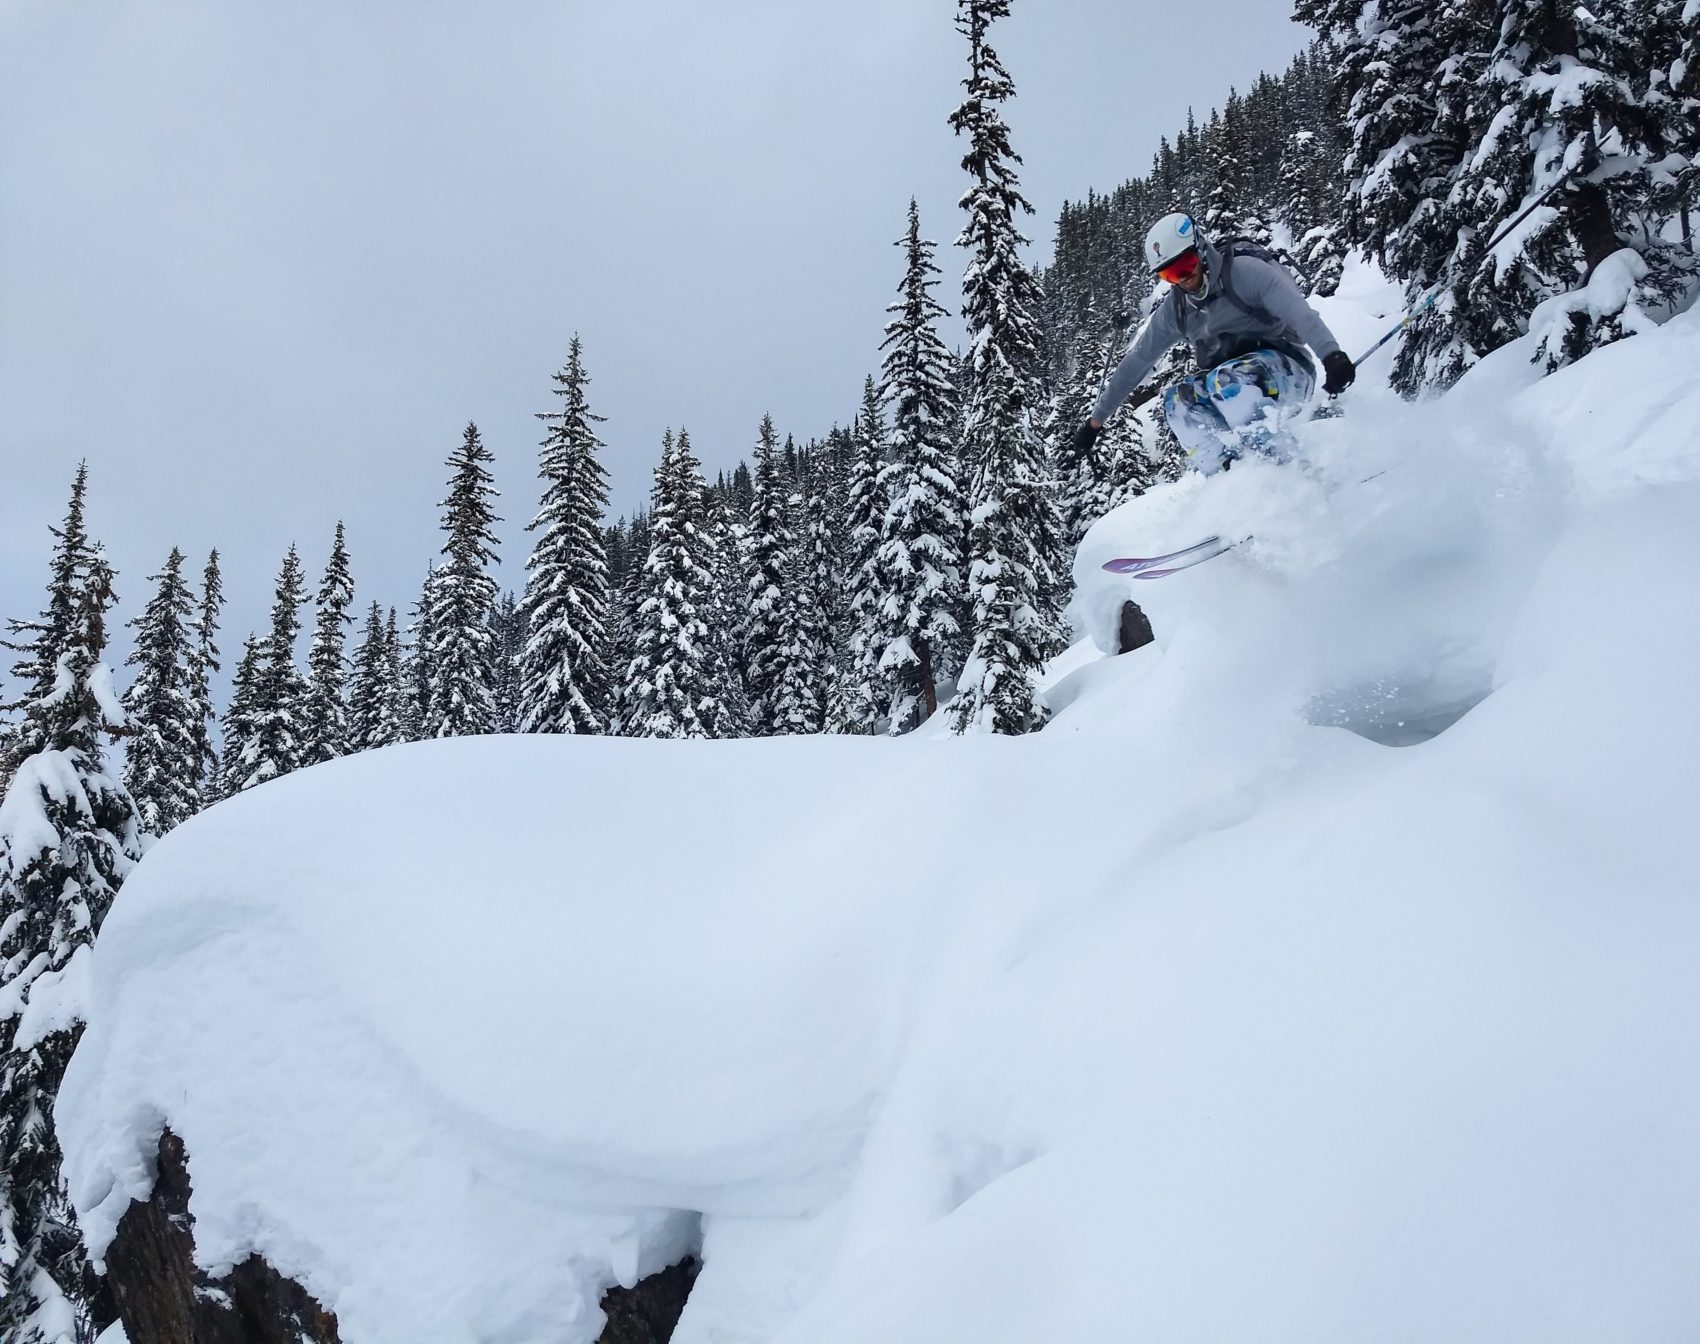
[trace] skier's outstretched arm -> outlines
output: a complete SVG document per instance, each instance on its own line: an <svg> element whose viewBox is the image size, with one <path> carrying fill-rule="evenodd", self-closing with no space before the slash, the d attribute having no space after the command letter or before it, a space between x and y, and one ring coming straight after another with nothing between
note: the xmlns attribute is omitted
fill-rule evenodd
<svg viewBox="0 0 1700 1344"><path fill-rule="evenodd" d="M1099 397L1091 413L1090 421L1094 427L1101 427L1131 393L1150 373L1164 354L1183 338L1172 311L1172 301L1166 298L1141 327Z"/></svg>

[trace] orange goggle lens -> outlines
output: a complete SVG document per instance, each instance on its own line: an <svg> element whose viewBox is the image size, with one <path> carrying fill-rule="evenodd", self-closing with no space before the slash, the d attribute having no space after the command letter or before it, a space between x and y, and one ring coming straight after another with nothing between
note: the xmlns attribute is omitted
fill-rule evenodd
<svg viewBox="0 0 1700 1344"><path fill-rule="evenodd" d="M1168 283L1173 283L1191 278L1201 267L1202 259L1198 249L1189 249L1157 268L1155 272L1156 277Z"/></svg>

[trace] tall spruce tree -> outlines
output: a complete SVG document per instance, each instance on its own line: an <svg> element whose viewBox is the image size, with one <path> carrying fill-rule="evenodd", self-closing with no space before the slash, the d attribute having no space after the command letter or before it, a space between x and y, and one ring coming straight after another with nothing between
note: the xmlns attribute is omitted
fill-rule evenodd
<svg viewBox="0 0 1700 1344"><path fill-rule="evenodd" d="M893 411L889 455L879 474L879 494L886 500L875 567L883 583L876 667L885 682L886 717L893 733L905 732L936 712L940 653L960 632L958 619L964 587L960 549L964 504L951 435L956 419L950 352L937 333L936 323L946 312L931 295L939 269L933 262L934 243L921 238L917 206L912 197L904 239L905 273L885 331L882 397Z"/></svg>
<svg viewBox="0 0 1700 1344"><path fill-rule="evenodd" d="M539 474L545 483L539 511L527 528L537 534L527 566L524 612L530 628L521 668L521 720L526 732L595 733L607 731L612 691L608 627L611 596L608 560L602 520L608 502L606 472L596 454L603 445L594 428L605 419L589 410L580 339L572 337L567 367L555 376L559 409L538 416L548 427L540 455Z"/></svg>
<svg viewBox="0 0 1700 1344"><path fill-rule="evenodd" d="M528 639L527 615L511 589L499 600L491 618L493 645L493 691L495 707L494 731L500 733L522 732L521 699L522 660Z"/></svg>
<svg viewBox="0 0 1700 1344"><path fill-rule="evenodd" d="M748 736L750 716L738 632L744 604L744 567L742 551L742 526L732 516L729 491L711 490L705 493L704 539L712 554L712 592L709 609L710 679L720 693L711 703L711 714L704 723L709 735L720 739Z"/></svg>
<svg viewBox="0 0 1700 1344"><path fill-rule="evenodd" d="M301 612L308 602L305 573L295 546L291 545L282 564L274 593L271 627L259 678L256 727L244 789L291 772L304 765L305 717L308 684L294 658L301 627Z"/></svg>
<svg viewBox="0 0 1700 1344"><path fill-rule="evenodd" d="M346 686L348 661L345 653L346 627L354 622L349 612L354 592L343 522L337 522L332 550L316 596L315 631L308 656L308 688L303 707L302 765L309 765L333 759L350 751Z"/></svg>
<svg viewBox="0 0 1700 1344"><path fill-rule="evenodd" d="M432 652L434 645L431 621L431 596L436 580L435 560L428 562L427 573L418 597L410 610L409 638L397 647L401 660L403 688L402 719L406 741L421 740L425 735L424 726L428 717L433 676Z"/></svg>
<svg viewBox="0 0 1700 1344"><path fill-rule="evenodd" d="M392 607L387 625L379 604L374 601L369 606L361 640L355 654L349 697L348 751L355 752L380 748L403 740L399 713L401 693Z"/></svg>
<svg viewBox="0 0 1700 1344"><path fill-rule="evenodd" d="M653 484L649 544L641 585L642 599L634 618L634 652L622 698L622 732L631 737L704 738L711 736L711 725L720 717L719 688L714 683L713 643L704 618L714 602L713 556L704 543L704 483L684 429L676 438L668 431Z"/></svg>
<svg viewBox="0 0 1700 1344"><path fill-rule="evenodd" d="M880 661L883 651L884 605L888 585L880 567L880 551L888 506L883 475L889 444L878 387L871 375L865 379L862 404L849 437L849 458L845 496L845 546L843 564L847 594L845 618L845 663L842 682L835 693L831 726L835 731L866 735L877 730L886 706L882 703Z"/></svg>
<svg viewBox="0 0 1700 1344"><path fill-rule="evenodd" d="M1032 209L1020 192L1015 167L1020 164L997 106L1014 94L1013 82L986 38L992 22L1009 14L1010 0L958 0L957 28L969 41L968 95L949 120L969 146L962 162L972 181L962 203L969 217L958 242L970 251L964 307L972 354L964 447L973 472L969 493L972 520L969 585L974 601L974 642L953 709L954 730L1021 734L1043 725L1035 683L1047 659L1065 647L1061 616L1064 594L1060 528L1042 444L1033 425L1035 386L1040 357L1040 335L1035 318L1036 284L1016 253L1023 241L1015 217Z"/></svg>
<svg viewBox="0 0 1700 1344"><path fill-rule="evenodd" d="M265 674L266 641L251 633L245 640L243 653L233 673L232 695L222 722L223 749L221 754L218 794L229 798L258 782L254 775L254 762L258 759L260 710Z"/></svg>
<svg viewBox="0 0 1700 1344"><path fill-rule="evenodd" d="M130 727L125 754L124 781L137 807L142 831L161 837L198 810L202 760L199 734L205 729L194 687L196 644L193 595L182 574L184 555L174 546L161 572L149 578L159 586L141 614L128 624L136 630L135 648L127 663L138 671L123 700Z"/></svg>
<svg viewBox="0 0 1700 1344"><path fill-rule="evenodd" d="M1115 459L1113 442L1101 435L1085 452L1076 447L1073 434L1089 415L1098 396L1106 365L1105 330L1095 302L1089 300L1086 318L1076 336L1072 368L1052 400L1048 422L1059 489L1062 532L1066 548L1076 548L1088 527L1107 511ZM1125 413L1117 415L1116 422L1131 418Z"/></svg>
<svg viewBox="0 0 1700 1344"><path fill-rule="evenodd" d="M824 513L812 518L806 483L803 489L794 490L786 500L787 529L794 541L786 557L783 586L785 616L782 626L784 636L776 666L772 731L777 734L804 734L820 732L824 724L825 702L823 672L828 653L829 623L822 573L831 574L830 539L811 525L817 521L824 525Z"/></svg>
<svg viewBox="0 0 1700 1344"><path fill-rule="evenodd" d="M220 668L217 640L219 616L224 604L219 552L213 548L204 567L193 644L189 663L188 692L192 705L194 748L193 782L196 811L220 795L220 754L214 738L216 712L212 696L212 680Z"/></svg>
<svg viewBox="0 0 1700 1344"><path fill-rule="evenodd" d="M57 530L48 608L41 621L29 623L22 667L52 670L51 682L31 675L20 733L31 752L17 763L0 808L0 1002L10 1006L0 1014L0 1338L11 1344L87 1344L96 1334L85 1254L61 1170L61 1154L53 1123L53 1105L68 1061L80 1035L84 1011L75 964L84 962L119 886L143 847L136 807L122 786L106 773L101 733L123 722L105 662L107 614L113 604L112 571L84 531L81 514L87 470L80 470L67 522ZM54 1004L51 1012L29 1013L37 999Z"/></svg>
<svg viewBox="0 0 1700 1344"><path fill-rule="evenodd" d="M771 416L763 415L755 450L754 499L750 519L751 558L747 583L748 603L744 640L752 734L762 737L784 731L780 702L781 684L791 646L791 609L787 588L795 540L790 529L787 505L790 493L785 465Z"/></svg>
<svg viewBox="0 0 1700 1344"><path fill-rule="evenodd" d="M428 738L484 734L495 730L494 653L490 622L499 589L486 567L497 562L493 501L498 495L487 465L494 459L482 443L476 424L468 423L461 445L448 459L451 476L449 497L443 502L444 562L436 571L427 597L429 612L429 696L421 731Z"/></svg>
<svg viewBox="0 0 1700 1344"><path fill-rule="evenodd" d="M88 469L86 461L78 466L63 523L49 529L55 540L51 556L47 607L35 621L8 621L9 638L3 646L20 655L14 662L13 676L25 686L21 699L0 707L10 711L26 711L8 738L8 774L21 760L45 747L41 716L28 713L28 706L49 700L59 679L60 659L73 638L78 614L79 584L85 581L91 548L85 520Z"/></svg>

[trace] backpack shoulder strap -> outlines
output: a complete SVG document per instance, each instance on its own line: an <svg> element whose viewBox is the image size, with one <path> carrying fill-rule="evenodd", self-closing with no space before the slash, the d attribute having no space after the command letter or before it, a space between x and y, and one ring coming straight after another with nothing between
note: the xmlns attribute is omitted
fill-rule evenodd
<svg viewBox="0 0 1700 1344"><path fill-rule="evenodd" d="M1270 325L1277 324L1273 314L1261 306L1249 304L1234 290L1231 279L1234 259L1242 253L1239 240L1228 242L1222 249L1223 262L1219 278L1222 296L1242 312L1262 323ZM1257 252L1248 250L1248 254L1256 256Z"/></svg>

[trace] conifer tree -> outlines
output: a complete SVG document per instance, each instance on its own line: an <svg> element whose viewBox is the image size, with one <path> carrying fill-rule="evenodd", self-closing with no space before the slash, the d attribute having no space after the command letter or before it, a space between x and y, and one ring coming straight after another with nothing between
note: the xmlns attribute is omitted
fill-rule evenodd
<svg viewBox="0 0 1700 1344"><path fill-rule="evenodd" d="M127 661L138 673L123 699L130 729L125 756L124 778L145 833L161 837L194 813L199 805L198 784L202 762L197 731L203 727L193 685L195 644L193 596L182 574L183 554L174 546L161 573L149 577L159 586L140 616L129 623L136 631L136 648Z"/></svg>
<svg viewBox="0 0 1700 1344"><path fill-rule="evenodd" d="M704 535L712 555L712 592L707 623L711 647L710 680L720 693L711 703L713 712L704 724L710 736L723 739L749 735L749 709L738 633L744 602L744 565L741 546L743 529L735 520L730 509L730 491L706 491Z"/></svg>
<svg viewBox="0 0 1700 1344"><path fill-rule="evenodd" d="M884 648L881 637L887 583L878 563L888 505L882 476L889 446L878 387L871 375L865 379L862 404L849 437L850 454L845 495L845 547L843 565L847 595L845 617L845 665L842 683L835 696L831 725L835 731L867 735L877 730L882 714L879 662Z"/></svg>
<svg viewBox="0 0 1700 1344"><path fill-rule="evenodd" d="M493 660L493 692L495 708L494 731L498 733L522 732L521 703L522 660L528 639L527 616L512 590L502 596L491 617Z"/></svg>
<svg viewBox="0 0 1700 1344"><path fill-rule="evenodd" d="M607 503L606 473L596 454L603 445L593 428L605 418L589 411L580 340L573 336L567 367L555 376L559 410L538 416L548 427L541 451L539 473L545 482L539 513L527 527L538 535L528 562L524 609L530 632L523 656L521 676L522 723L527 732L600 733L607 730L612 690L608 630L611 589L602 519Z"/></svg>
<svg viewBox="0 0 1700 1344"><path fill-rule="evenodd" d="M703 481L684 429L676 438L668 431L653 483L649 546L641 584L642 599L634 619L634 651L622 699L622 732L633 737L705 738L711 735L711 725L721 714L718 689L713 683L713 643L704 618L714 599L713 559L704 546Z"/></svg>
<svg viewBox="0 0 1700 1344"><path fill-rule="evenodd" d="M342 521L337 522L333 546L317 595L315 631L308 655L309 681L303 709L302 765L309 765L333 759L353 749L349 742L345 685L347 669L344 627L354 623L349 611L354 591Z"/></svg>
<svg viewBox="0 0 1700 1344"><path fill-rule="evenodd" d="M748 581L748 607L744 639L752 733L760 737L783 731L779 695L791 638L787 582L795 541L788 523L786 470L771 415L763 417L755 450L754 497L750 521L751 560Z"/></svg>
<svg viewBox="0 0 1700 1344"><path fill-rule="evenodd" d="M1045 661L1063 648L1060 530L1043 449L1032 422L1040 336L1034 316L1036 285L1016 254L1023 238L1015 225L1018 212L1032 212L1018 188L1015 155L997 105L1013 95L1013 83L986 38L991 24L1009 13L1009 0L958 0L957 28L970 42L968 96L951 117L952 127L970 141L962 164L972 180L963 202L969 218L958 242L972 253L965 280L965 308L972 354L964 448L973 471L969 493L972 517L969 585L974 601L974 643L953 710L955 731L1027 732L1041 725L1044 715L1034 688Z"/></svg>
<svg viewBox="0 0 1700 1344"><path fill-rule="evenodd" d="M253 668L249 696L234 719L226 719L226 791L239 792L294 771L303 764L303 718L308 685L295 661L294 651L301 627L300 611L308 601L304 571L293 544L282 563L274 595L271 630L262 643L257 666Z"/></svg>
<svg viewBox="0 0 1700 1344"><path fill-rule="evenodd" d="M259 750L260 707L265 676L266 643L263 639L251 633L245 640L243 654L234 671L232 693L222 724L223 747L220 764L219 795L226 797L234 796L257 782L253 773Z"/></svg>
<svg viewBox="0 0 1700 1344"><path fill-rule="evenodd" d="M378 603L374 601L369 606L361 640L355 654L349 701L348 750L352 752L376 749L403 740L399 711L401 695L395 638L393 607L387 624Z"/></svg>
<svg viewBox="0 0 1700 1344"><path fill-rule="evenodd" d="M417 716L417 701L408 682L406 652L398 627L396 607L392 606L388 609L385 627L385 640L388 663L388 676L394 741L403 742L417 740L419 735L419 722Z"/></svg>
<svg viewBox="0 0 1700 1344"><path fill-rule="evenodd" d="M1336 293L1345 262L1334 217L1333 183L1326 159L1326 143L1320 133L1306 129L1291 133L1283 150L1280 217L1294 238L1292 259L1312 295L1326 298Z"/></svg>
<svg viewBox="0 0 1700 1344"><path fill-rule="evenodd" d="M0 1000L13 1006L0 1015L0 1338L11 1344L83 1344L94 1337L85 1254L63 1178L52 1107L86 1012L74 965L85 961L118 887L142 851L136 806L120 784L106 773L101 732L124 724L105 660L107 614L114 602L111 569L82 527L86 469L79 472L69 517L58 530L48 604L43 620L12 628L34 636L19 648L25 669L52 669L51 682L32 674L20 732L31 752L17 763L0 807ZM53 1011L32 1015L27 1011L39 995L53 1003Z"/></svg>
<svg viewBox="0 0 1700 1344"><path fill-rule="evenodd" d="M219 615L224 603L219 553L213 548L203 571L201 593L189 662L188 693L192 708L194 748L193 785L196 811L220 795L220 755L214 740L216 713L212 697L212 679L220 668L217 641Z"/></svg>
<svg viewBox="0 0 1700 1344"><path fill-rule="evenodd" d="M800 489L787 496L785 514L793 543L785 559L783 640L776 666L772 731L776 734L805 734L819 732L823 727L825 708L823 666L827 652L827 613L821 604L824 596L818 585L821 569L830 572L830 542L825 536L812 533L809 502ZM817 541L822 549L818 556L810 552Z"/></svg>
<svg viewBox="0 0 1700 1344"><path fill-rule="evenodd" d="M1075 340L1073 366L1069 377L1053 399L1048 420L1059 487L1062 535L1066 549L1074 549L1092 523L1107 512L1111 491L1111 474L1115 463L1114 444L1107 434L1099 437L1084 454L1074 446L1074 432L1088 417L1098 396L1107 358L1101 320L1095 302L1089 302L1087 316ZM1132 418L1125 412L1116 415L1112 425Z"/></svg>
<svg viewBox="0 0 1700 1344"><path fill-rule="evenodd" d="M79 585L85 578L92 548L84 520L88 471L86 461L78 467L65 517L60 527L49 527L55 541L51 557L47 607L35 621L10 620L8 627L12 637L3 646L21 655L14 663L13 676L26 687L21 698L0 708L27 711L8 738L10 766L46 746L40 715L27 713L29 705L47 702L58 683L60 658L73 640L78 613Z"/></svg>
<svg viewBox="0 0 1700 1344"><path fill-rule="evenodd" d="M431 594L436 582L436 566L434 561L428 562L427 573L419 595L410 611L409 638L404 648L398 646L402 664L403 690L402 722L406 741L421 740L425 735L424 726L428 717L432 683L434 678L432 658L433 638L431 619Z"/></svg>
<svg viewBox="0 0 1700 1344"><path fill-rule="evenodd" d="M494 655L490 621L499 588L485 567L497 561L493 501L498 495L486 465L494 459L482 443L476 425L469 422L460 445L447 462L451 470L450 494L443 504L444 562L436 571L427 598L429 610L429 696L422 732L428 738L484 734L495 730Z"/></svg>
<svg viewBox="0 0 1700 1344"><path fill-rule="evenodd" d="M1477 91L1480 140L1458 184L1484 231L1494 229L1567 171L1571 178L1553 198L1550 223L1534 216L1515 241L1499 248L1492 266L1473 266L1459 276L1476 307L1494 315L1496 328L1521 334L1538 299L1564 294L1595 275L1603 263L1625 248L1630 254L1610 277L1548 313L1536 354L1553 370L1605 344L1651 328L1681 288L1668 245L1644 219L1656 188L1649 158L1663 158L1666 148L1660 117L1649 104L1644 54L1635 34L1643 19L1626 0L1603 0L1590 6L1556 4L1553 0L1501 0L1502 20L1485 79Z"/></svg>
<svg viewBox="0 0 1700 1344"><path fill-rule="evenodd" d="M898 301L888 307L882 394L893 411L889 453L878 477L879 493L885 502L874 566L882 588L875 665L885 684L885 711L892 733L904 732L936 712L940 654L960 634L959 615L965 590L961 550L964 506L951 435L956 417L950 353L935 329L945 310L931 295L938 269L932 260L934 244L921 238L916 202L911 199L906 236L901 239L907 261Z"/></svg>

